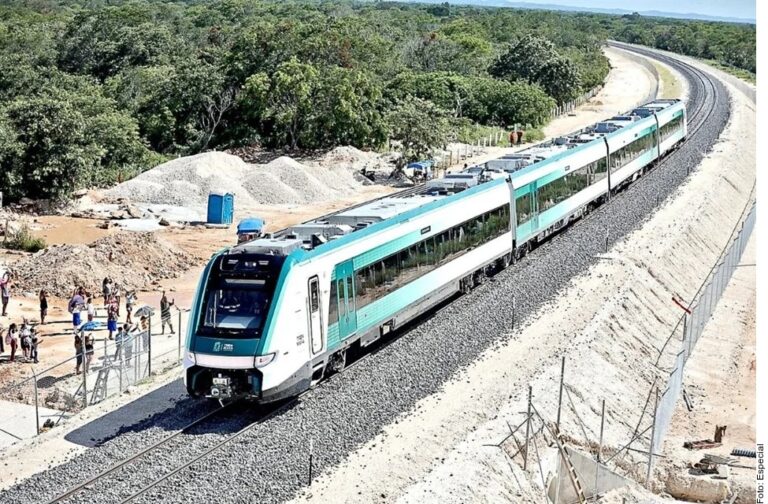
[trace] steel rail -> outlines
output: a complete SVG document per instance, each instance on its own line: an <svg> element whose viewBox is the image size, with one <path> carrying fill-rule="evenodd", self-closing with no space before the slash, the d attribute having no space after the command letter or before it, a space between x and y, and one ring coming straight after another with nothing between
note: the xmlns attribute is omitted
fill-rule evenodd
<svg viewBox="0 0 768 504"><path fill-rule="evenodd" d="M233 401L210 412L190 423L181 429L153 444L133 455L114 464L102 472L71 488L48 502L48 504L54 504L65 500L85 489L91 485L103 479L123 467L136 461L148 453L154 451L211 418L217 415L238 401Z"/></svg>

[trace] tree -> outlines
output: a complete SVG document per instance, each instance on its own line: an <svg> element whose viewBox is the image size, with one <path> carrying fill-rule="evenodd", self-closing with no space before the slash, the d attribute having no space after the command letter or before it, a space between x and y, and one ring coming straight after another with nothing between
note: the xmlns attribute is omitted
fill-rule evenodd
<svg viewBox="0 0 768 504"><path fill-rule="evenodd" d="M512 80L519 79L532 83L538 82L540 73L544 67L558 56L557 52L552 42L544 38L533 35L526 35L520 39L518 43L511 47L493 64L489 70L494 77Z"/></svg>
<svg viewBox="0 0 768 504"><path fill-rule="evenodd" d="M311 114L313 103L312 99L317 85L318 73L316 68L312 65L301 63L294 57L288 61L279 65L275 73L271 77L261 72L248 78L245 85L246 103L261 113L261 119L270 123L274 139L292 149L297 149L301 131Z"/></svg>
<svg viewBox="0 0 768 504"><path fill-rule="evenodd" d="M545 91L559 103L563 103L576 98L579 93L581 85L581 78L575 64L566 58L560 57L556 57L543 66L539 73L537 80Z"/></svg>
<svg viewBox="0 0 768 504"><path fill-rule="evenodd" d="M414 97L409 95L402 100L397 102L387 115L387 121L390 127L390 137L401 144L401 152L405 161L412 161L428 157L435 147L444 147L448 140L450 133L450 127L447 113L429 101Z"/></svg>

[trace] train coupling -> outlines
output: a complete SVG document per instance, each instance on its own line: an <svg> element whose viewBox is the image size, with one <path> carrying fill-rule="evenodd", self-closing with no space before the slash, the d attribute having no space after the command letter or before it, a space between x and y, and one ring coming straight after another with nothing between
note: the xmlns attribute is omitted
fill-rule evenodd
<svg viewBox="0 0 768 504"><path fill-rule="evenodd" d="M209 392L206 397L219 400L230 399L234 396L231 378L227 376L223 376L220 374L217 376L212 378L212 384Z"/></svg>

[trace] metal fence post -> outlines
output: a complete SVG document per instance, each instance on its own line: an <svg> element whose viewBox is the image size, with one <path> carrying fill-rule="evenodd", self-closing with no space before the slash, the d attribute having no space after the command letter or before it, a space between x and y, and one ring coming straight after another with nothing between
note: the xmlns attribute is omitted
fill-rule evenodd
<svg viewBox="0 0 768 504"><path fill-rule="evenodd" d="M564 383L565 358L565 357L563 355L561 365L561 373L560 384L558 405L556 425L556 431L558 435L560 432L560 428L561 410L563 393Z"/></svg>
<svg viewBox="0 0 768 504"><path fill-rule="evenodd" d="M147 336L148 366L148 373L147 371L148 376L151 375L151 368L152 346L152 335L151 331L152 327L152 318L150 314L148 318L147 332Z"/></svg>
<svg viewBox="0 0 768 504"><path fill-rule="evenodd" d="M528 392L528 403L527 412L526 429L525 450L524 465L522 469L527 470L527 466L529 446L530 431L531 415L531 406L532 386L529 385Z"/></svg>
<svg viewBox="0 0 768 504"><path fill-rule="evenodd" d="M84 409L88 407L87 390L87 378L86 363L85 344L83 336L81 330L81 349L80 351L82 360L83 386L83 405Z"/></svg>
<svg viewBox="0 0 768 504"><path fill-rule="evenodd" d="M648 488L650 484L651 473L652 471L653 456L655 448L655 441L656 421L658 410L659 394L657 386L656 390L654 412L651 433L648 466L646 478L646 488Z"/></svg>
<svg viewBox="0 0 768 504"><path fill-rule="evenodd" d="M182 331L182 312L179 308L178 313L178 321L177 332L178 336L177 351L177 360L181 362L181 353L182 335L181 337Z"/></svg>
<svg viewBox="0 0 768 504"><path fill-rule="evenodd" d="M599 481L599 475L601 459L601 455L603 443L604 426L605 416L605 399L603 399L602 402L601 422L600 431L599 444L596 461L596 472L595 477L594 498L596 502L598 500L599 488L598 489Z"/></svg>
<svg viewBox="0 0 768 504"><path fill-rule="evenodd" d="M118 376L119 380L118 387L119 387L118 394L122 393L123 387L123 369L122 348L118 347L118 343L116 343L116 351L115 360L117 364L118 370Z"/></svg>
<svg viewBox="0 0 768 504"><path fill-rule="evenodd" d="M37 382L36 373L33 366L32 370L34 387L35 401L36 430L38 436L40 433L39 405L38 386Z"/></svg>

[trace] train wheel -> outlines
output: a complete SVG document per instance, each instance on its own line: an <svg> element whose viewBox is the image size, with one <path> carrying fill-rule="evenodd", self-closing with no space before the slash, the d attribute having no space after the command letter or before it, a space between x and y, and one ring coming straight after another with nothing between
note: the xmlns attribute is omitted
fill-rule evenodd
<svg viewBox="0 0 768 504"><path fill-rule="evenodd" d="M329 360L326 372L328 375L341 372L344 370L346 363L346 349L332 355Z"/></svg>
<svg viewBox="0 0 768 504"><path fill-rule="evenodd" d="M472 277L472 282L474 287L478 287L484 283L486 277L485 270L483 269L475 272Z"/></svg>
<svg viewBox="0 0 768 504"><path fill-rule="evenodd" d="M466 276L460 280L460 290L462 294L468 294L472 289L473 282L472 281L472 277L470 276Z"/></svg>

